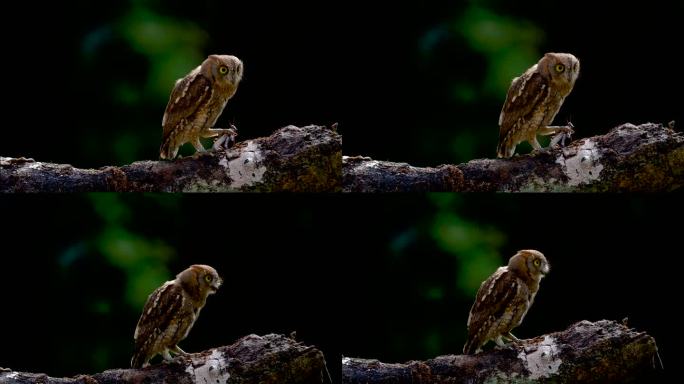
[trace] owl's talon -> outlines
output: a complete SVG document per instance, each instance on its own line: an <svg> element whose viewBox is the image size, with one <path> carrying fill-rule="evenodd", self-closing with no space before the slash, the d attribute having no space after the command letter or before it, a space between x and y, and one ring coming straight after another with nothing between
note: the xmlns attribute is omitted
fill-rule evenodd
<svg viewBox="0 0 684 384"><path fill-rule="evenodd" d="M549 147L552 147L558 144L562 147L566 147L566 140L572 140L572 135L574 132L570 127L568 131L565 130L560 132L554 136L551 140Z"/></svg>
<svg viewBox="0 0 684 384"><path fill-rule="evenodd" d="M176 344L171 350L172 352L178 356L188 355L188 353L184 351L179 347Z"/></svg>
<svg viewBox="0 0 684 384"><path fill-rule="evenodd" d="M225 130L225 133L217 138L212 146L212 149L217 151L220 150L226 150L231 147L236 143L236 137L238 136L237 129L232 123L230 128Z"/></svg>

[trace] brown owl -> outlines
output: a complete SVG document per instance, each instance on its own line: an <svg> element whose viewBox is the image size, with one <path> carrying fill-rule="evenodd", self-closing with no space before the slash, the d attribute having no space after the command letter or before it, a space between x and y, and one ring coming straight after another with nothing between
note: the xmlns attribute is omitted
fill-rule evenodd
<svg viewBox="0 0 684 384"><path fill-rule="evenodd" d="M134 333L134 352L131 362L131 368L141 368L149 365L149 360L158 354L162 354L164 360L172 360L171 351L175 354L186 354L176 345L187 336L205 303L208 295L215 293L222 284L222 280L214 268L206 265L193 265L177 275L175 280L168 281L154 291L148 298Z"/></svg>
<svg viewBox="0 0 684 384"><path fill-rule="evenodd" d="M568 136L573 133L572 125L562 126L550 126L559 110L565 98L572 90L579 73L580 65L579 60L571 54L565 53L547 53L538 62L519 77L514 78L508 91L506 99L499 117L499 139L496 156L506 158L513 156L516 146L523 141L528 141L535 150L540 150L541 146L538 142L536 136L560 133Z"/></svg>
<svg viewBox="0 0 684 384"><path fill-rule="evenodd" d="M509 332L520 324L532 304L539 287L540 279L549 272L549 265L545 257L541 252L534 250L522 250L511 257L507 266L498 268L496 272L481 284L468 318L468 337L463 349L464 354L480 353L482 347L487 341L492 340L499 346L505 346L503 338L513 341L518 340Z"/></svg>
<svg viewBox="0 0 684 384"><path fill-rule="evenodd" d="M199 138L223 135L233 137L238 135L234 127L229 129L212 128L221 114L227 102L235 93L242 78L243 70L243 64L237 57L226 55L210 55L203 63L181 79L177 80L173 89L162 120L163 132L162 143L160 149L160 159L171 159L175 158L180 147L185 143L190 142L198 152L205 151Z"/></svg>

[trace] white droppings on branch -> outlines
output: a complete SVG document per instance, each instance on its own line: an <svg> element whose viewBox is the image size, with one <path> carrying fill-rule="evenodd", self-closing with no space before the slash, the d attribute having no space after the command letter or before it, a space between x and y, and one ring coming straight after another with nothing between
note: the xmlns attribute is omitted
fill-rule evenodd
<svg viewBox="0 0 684 384"><path fill-rule="evenodd" d="M226 384L230 378L230 374L228 372L228 365L223 353L218 350L213 350L210 356L205 359L203 358L192 358L192 364L189 364L186 371L194 381L195 384L207 384L211 383L222 384Z"/></svg>
<svg viewBox="0 0 684 384"><path fill-rule="evenodd" d="M251 186L261 182L264 175L267 169L263 164L263 159L260 146L255 141L250 141L247 146L238 157L230 160L226 159L220 160L219 164L227 169L228 175L233 182L231 187L240 188L244 186Z"/></svg>
<svg viewBox="0 0 684 384"><path fill-rule="evenodd" d="M554 337L546 335L544 339L536 349L529 353L526 351L521 351L517 357L523 361L523 363L530 373L529 379L535 379L551 377L557 373L562 362L562 360L557 357L560 351L558 346Z"/></svg>
<svg viewBox="0 0 684 384"><path fill-rule="evenodd" d="M19 373L17 372L11 372L4 378L11 379L17 379L19 377Z"/></svg>
<svg viewBox="0 0 684 384"><path fill-rule="evenodd" d="M560 164L563 168L563 170L568 178L567 186L578 186L584 184L590 184L599 179L600 174L604 167L600 162L601 156L595 142L591 139L586 139L584 143L578 148L575 153L567 157L568 152L565 149L562 154L556 159L556 163Z"/></svg>

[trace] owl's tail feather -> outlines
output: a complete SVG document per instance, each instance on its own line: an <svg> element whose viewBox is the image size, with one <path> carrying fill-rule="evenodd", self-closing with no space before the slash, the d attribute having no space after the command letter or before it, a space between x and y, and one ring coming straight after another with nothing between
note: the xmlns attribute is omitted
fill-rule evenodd
<svg viewBox="0 0 684 384"><path fill-rule="evenodd" d="M475 353L477 349L477 344L475 339L473 338L468 338L463 348L463 354L467 355L471 354L475 354Z"/></svg>
<svg viewBox="0 0 684 384"><path fill-rule="evenodd" d="M174 148L172 148L171 144L169 139L165 139L160 147L160 159L166 159L171 160L175 157Z"/></svg>
<svg viewBox="0 0 684 384"><path fill-rule="evenodd" d="M497 158L504 158L505 155L504 150L502 144L503 143L499 143L497 147Z"/></svg>
<svg viewBox="0 0 684 384"><path fill-rule="evenodd" d="M145 358L144 354L140 353L135 353L132 358L131 361L131 368L137 369L142 368L145 363Z"/></svg>
<svg viewBox="0 0 684 384"><path fill-rule="evenodd" d="M500 139L498 144L497 147L497 158L509 158L513 156L513 153L509 153L509 149L511 146L510 140L509 140L508 136L507 136L502 139ZM515 147L513 147L513 150L515 150Z"/></svg>

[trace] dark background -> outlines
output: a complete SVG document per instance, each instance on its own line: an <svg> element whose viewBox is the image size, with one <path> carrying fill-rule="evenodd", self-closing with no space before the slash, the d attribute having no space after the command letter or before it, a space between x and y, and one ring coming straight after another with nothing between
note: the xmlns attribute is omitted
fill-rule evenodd
<svg viewBox="0 0 684 384"><path fill-rule="evenodd" d="M91 167L157 158L161 133L160 122L172 85L211 53L235 54L245 62L244 81L219 121L219 125L237 124L241 140L266 135L287 124L340 124L346 154L429 165L460 162L494 155L498 133L497 119L510 81L538 60L547 51L571 52L581 60L582 68L576 87L559 113L557 122L574 121L578 138L604 133L620 123L683 121L679 54L682 41L679 25L684 15L683 1L650 1L635 7L623 2L518 2L504 0L407 3L345 1L335 2L303 1L273 4L227 1L77 1L49 4L22 3L6 15L24 23L25 29L3 24L5 88L12 93L6 109L0 154ZM525 143L519 150L524 153L530 149ZM181 154L193 153L188 145Z"/></svg>

